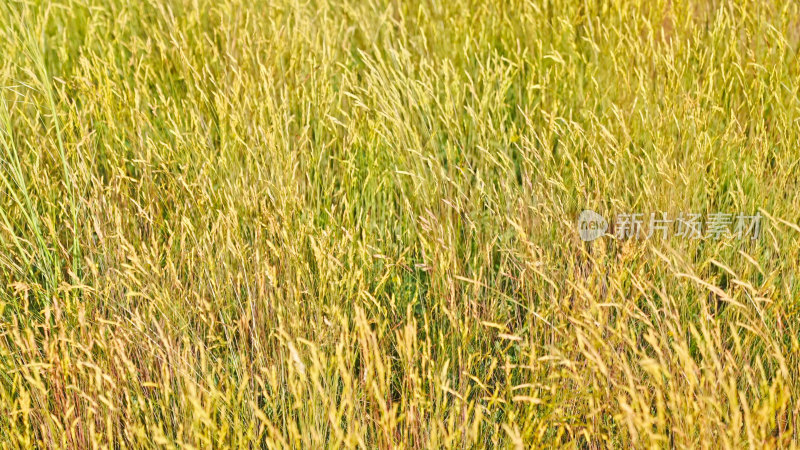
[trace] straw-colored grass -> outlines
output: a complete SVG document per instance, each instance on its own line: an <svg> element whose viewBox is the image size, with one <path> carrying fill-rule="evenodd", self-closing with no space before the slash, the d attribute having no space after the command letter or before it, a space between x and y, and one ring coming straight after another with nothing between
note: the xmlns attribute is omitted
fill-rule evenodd
<svg viewBox="0 0 800 450"><path fill-rule="evenodd" d="M11 448L517 448L786 448L800 445L800 57L800 4L790 1L576 0L4 0L0 2L0 446ZM610 218L626 212L762 214L761 237L617 239L612 232L590 244L580 240L575 219L587 207Z"/></svg>

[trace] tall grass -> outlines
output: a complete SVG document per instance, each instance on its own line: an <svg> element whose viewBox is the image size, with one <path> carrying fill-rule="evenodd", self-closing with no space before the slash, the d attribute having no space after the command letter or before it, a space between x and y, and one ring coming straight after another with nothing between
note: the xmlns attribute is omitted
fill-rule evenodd
<svg viewBox="0 0 800 450"><path fill-rule="evenodd" d="M669 0L614 2L577 1L201 0L7 0L0 8L0 354L0 442L9 448L184 447L353 448L606 447L795 448L800 444L800 225L800 97L800 6L792 2ZM618 239L611 233L590 243L580 241L575 218L586 208L610 218L625 212L761 213L765 218L760 239Z"/></svg>

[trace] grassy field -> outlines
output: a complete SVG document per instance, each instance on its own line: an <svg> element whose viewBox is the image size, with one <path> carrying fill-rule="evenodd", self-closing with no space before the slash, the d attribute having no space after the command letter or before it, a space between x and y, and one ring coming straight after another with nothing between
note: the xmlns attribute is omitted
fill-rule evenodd
<svg viewBox="0 0 800 450"><path fill-rule="evenodd" d="M779 1L587 0L3 0L0 4L0 446L10 448L527 448L788 448L800 443L800 3ZM627 237L619 221L627 213L655 214L700 213L705 228L714 213L761 215L760 236L680 236L676 221L664 236ZM581 240L578 217L585 208L598 212L610 225L605 235L591 242Z"/></svg>

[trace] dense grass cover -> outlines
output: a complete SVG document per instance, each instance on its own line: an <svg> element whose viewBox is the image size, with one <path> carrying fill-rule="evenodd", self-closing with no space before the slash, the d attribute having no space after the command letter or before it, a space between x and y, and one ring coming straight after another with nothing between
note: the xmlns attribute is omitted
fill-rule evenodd
<svg viewBox="0 0 800 450"><path fill-rule="evenodd" d="M87 448L103 447L274 448L687 447L728 448L797 447L800 422L800 193L800 7L796 2L644 0L635 1L331 0L2 0L0 8L0 439L4 447ZM576 219L587 208L611 220L620 213L742 213L763 215L761 237L624 239L613 231L590 243L580 240Z"/></svg>

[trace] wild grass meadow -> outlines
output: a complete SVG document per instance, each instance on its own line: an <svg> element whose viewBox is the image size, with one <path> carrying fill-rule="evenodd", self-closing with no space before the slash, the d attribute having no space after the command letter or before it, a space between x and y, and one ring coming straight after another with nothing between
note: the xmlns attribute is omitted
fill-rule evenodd
<svg viewBox="0 0 800 450"><path fill-rule="evenodd" d="M0 0L0 446L4 448L409 448L798 448L800 436L800 3L790 1L637 0ZM647 237L625 232L624 217L639 212L646 232L652 217L702 216L702 235L680 234L678 221ZM591 209L609 223L596 240L583 240L579 215ZM762 218L757 238L734 233L739 213ZM725 234L708 233L716 213L731 213Z"/></svg>

